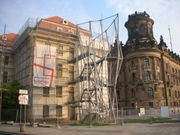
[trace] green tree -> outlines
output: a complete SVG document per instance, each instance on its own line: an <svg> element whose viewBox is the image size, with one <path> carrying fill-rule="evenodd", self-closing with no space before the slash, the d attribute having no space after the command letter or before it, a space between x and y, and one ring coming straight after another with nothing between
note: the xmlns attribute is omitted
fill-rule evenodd
<svg viewBox="0 0 180 135"><path fill-rule="evenodd" d="M13 81L13 82L7 85L3 86L3 93L2 104L2 108L5 108L14 109L18 108L19 104L18 101L19 89L22 89L23 88L19 83L18 81Z"/></svg>

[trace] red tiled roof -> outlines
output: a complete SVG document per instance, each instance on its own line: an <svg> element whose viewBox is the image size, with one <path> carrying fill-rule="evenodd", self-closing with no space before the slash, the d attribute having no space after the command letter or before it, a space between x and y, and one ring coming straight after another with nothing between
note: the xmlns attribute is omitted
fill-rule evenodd
<svg viewBox="0 0 180 135"><path fill-rule="evenodd" d="M66 20L58 16L53 16L54 17L46 18L44 20L47 20L52 22L58 23L58 24L63 24L63 20ZM71 27L76 27L76 25L68 21L68 26L71 26ZM67 20L66 21L67 21Z"/></svg>
<svg viewBox="0 0 180 135"><path fill-rule="evenodd" d="M19 35L14 33L10 33L8 34L4 34L7 36L7 40L10 41L14 41L18 36ZM0 35L0 40L2 40L2 37L5 35Z"/></svg>
<svg viewBox="0 0 180 135"><path fill-rule="evenodd" d="M5 40L5 44L7 48L12 48L13 41L17 38L18 38L19 35L14 33L10 33L8 34L4 34L7 36L7 40ZM0 43L2 43L3 45L3 39L1 38L5 35L0 35ZM0 44L0 45L1 45L2 44Z"/></svg>
<svg viewBox="0 0 180 135"><path fill-rule="evenodd" d="M73 30L75 34L76 32L77 25L76 25L72 23L67 20L66 19L67 23L66 25L65 23L63 27L63 21L66 20L58 16L54 16L52 17L42 19L48 21L48 22L41 21L39 24L39 26L47 28L56 29L57 29L59 23L60 24L62 24L61 28L62 28L64 32L69 32L67 31L72 29L70 28L73 28L76 30ZM89 36L89 32L86 30L82 28L79 29L83 31L80 31L83 33L87 36ZM49 22L53 22L57 24L58 25L48 23ZM69 27L66 27L67 26Z"/></svg>

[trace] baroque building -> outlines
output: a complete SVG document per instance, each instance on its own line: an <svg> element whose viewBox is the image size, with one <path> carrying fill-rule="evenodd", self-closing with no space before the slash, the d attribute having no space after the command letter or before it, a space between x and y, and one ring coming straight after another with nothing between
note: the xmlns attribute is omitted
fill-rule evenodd
<svg viewBox="0 0 180 135"><path fill-rule="evenodd" d="M153 35L153 26L154 22L146 12L139 13L135 12L135 14L129 15L128 20L125 25L128 31L128 39L126 43L123 47L123 52L124 58L121 71L119 76L118 83L117 92L118 96L119 106L128 107L150 107L171 106L180 106L180 56L173 52L168 49L166 44L164 41L162 35L160 38L160 43L157 42Z"/></svg>

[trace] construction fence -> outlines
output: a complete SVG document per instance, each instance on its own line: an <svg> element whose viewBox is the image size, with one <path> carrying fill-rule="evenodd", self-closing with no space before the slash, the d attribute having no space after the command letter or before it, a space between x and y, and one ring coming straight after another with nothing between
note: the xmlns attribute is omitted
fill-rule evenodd
<svg viewBox="0 0 180 135"><path fill-rule="evenodd" d="M153 118L160 118L164 117L173 118L180 118L180 107L161 107L153 108L145 107L140 108L126 107L121 107L117 112L116 110L117 119L120 120L136 119Z"/></svg>

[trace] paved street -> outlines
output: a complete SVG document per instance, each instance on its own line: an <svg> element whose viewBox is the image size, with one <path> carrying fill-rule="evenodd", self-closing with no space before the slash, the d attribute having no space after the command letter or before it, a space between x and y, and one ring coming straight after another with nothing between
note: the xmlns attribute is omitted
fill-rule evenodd
<svg viewBox="0 0 180 135"><path fill-rule="evenodd" d="M94 135L92 134L97 135L131 135L180 135L180 123L154 123L152 124L146 123L144 124L125 124L122 126L110 126L94 127L88 128L90 127L84 127L64 126L60 128L47 128L39 127L35 128L31 127L26 127L26 132L22 133L24 134L35 135ZM8 134L16 134L14 133L20 134L18 125L0 125L0 131L9 132L11 132ZM0 132L0 135L2 135L5 133Z"/></svg>

